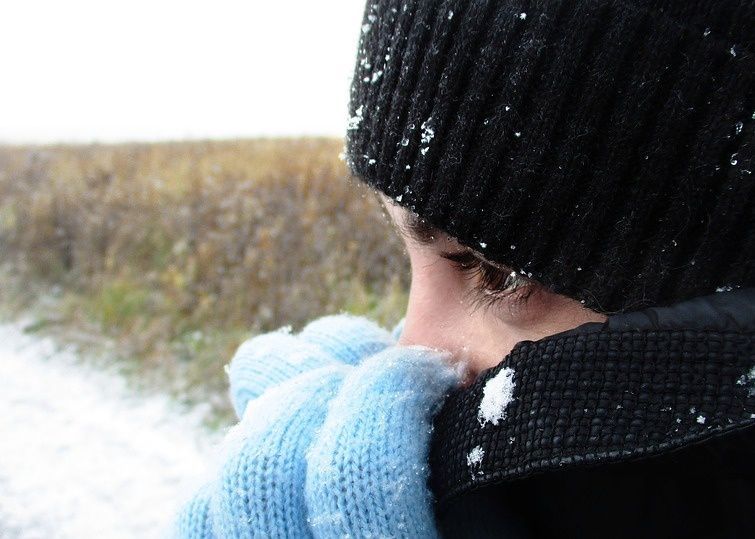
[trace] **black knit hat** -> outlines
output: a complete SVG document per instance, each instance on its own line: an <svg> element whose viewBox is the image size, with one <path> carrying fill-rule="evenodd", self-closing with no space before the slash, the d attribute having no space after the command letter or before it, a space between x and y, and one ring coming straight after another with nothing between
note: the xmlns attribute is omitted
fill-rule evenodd
<svg viewBox="0 0 755 539"><path fill-rule="evenodd" d="M752 154L755 105L753 101L755 2L730 1L652 0L387 0L367 3L352 88L346 153L351 172L491 260L512 268L601 312L617 312L648 305L662 305L719 290L755 285Z"/></svg>

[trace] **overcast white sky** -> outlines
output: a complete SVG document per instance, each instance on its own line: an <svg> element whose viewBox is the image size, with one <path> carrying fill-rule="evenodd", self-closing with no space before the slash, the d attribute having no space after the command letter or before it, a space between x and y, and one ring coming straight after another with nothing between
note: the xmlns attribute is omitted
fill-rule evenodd
<svg viewBox="0 0 755 539"><path fill-rule="evenodd" d="M109 141L317 134L342 136L346 125L348 88L353 68L364 0L1 0L0 5L0 142Z"/></svg>

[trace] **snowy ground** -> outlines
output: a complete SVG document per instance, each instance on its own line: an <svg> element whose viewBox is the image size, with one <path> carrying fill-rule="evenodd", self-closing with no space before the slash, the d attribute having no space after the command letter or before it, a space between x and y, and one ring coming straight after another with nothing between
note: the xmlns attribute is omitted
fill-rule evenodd
<svg viewBox="0 0 755 539"><path fill-rule="evenodd" d="M173 408L167 398L138 396L129 391L121 377L94 369L78 362L71 350L58 350L53 340L23 334L23 322L0 325L0 539L143 538L163 536L176 508L205 477L214 437L199 429L197 415L181 414Z"/></svg>

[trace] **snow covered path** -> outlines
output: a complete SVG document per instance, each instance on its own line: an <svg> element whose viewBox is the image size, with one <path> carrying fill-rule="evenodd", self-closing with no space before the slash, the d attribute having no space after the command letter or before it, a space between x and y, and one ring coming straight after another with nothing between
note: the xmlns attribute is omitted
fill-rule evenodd
<svg viewBox="0 0 755 539"><path fill-rule="evenodd" d="M206 476L213 439L199 428L197 418L179 413L172 408L169 400L158 396L140 397L130 392L120 376L82 365L69 350L57 350L53 340L23 334L23 323L0 324L0 539L136 538L163 537L176 508Z"/></svg>

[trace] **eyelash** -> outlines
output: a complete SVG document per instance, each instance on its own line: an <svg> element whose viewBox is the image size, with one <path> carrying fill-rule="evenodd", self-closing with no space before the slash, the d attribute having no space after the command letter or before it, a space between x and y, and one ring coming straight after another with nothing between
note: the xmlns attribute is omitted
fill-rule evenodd
<svg viewBox="0 0 755 539"><path fill-rule="evenodd" d="M490 308L503 299L511 298L514 306L524 306L535 290L534 283L525 277L516 274L516 279L512 279L513 271L509 272L486 262L478 258L470 250L457 253L442 253L440 256L452 262L455 267L470 278L478 278L472 290L472 301L477 307Z"/></svg>

